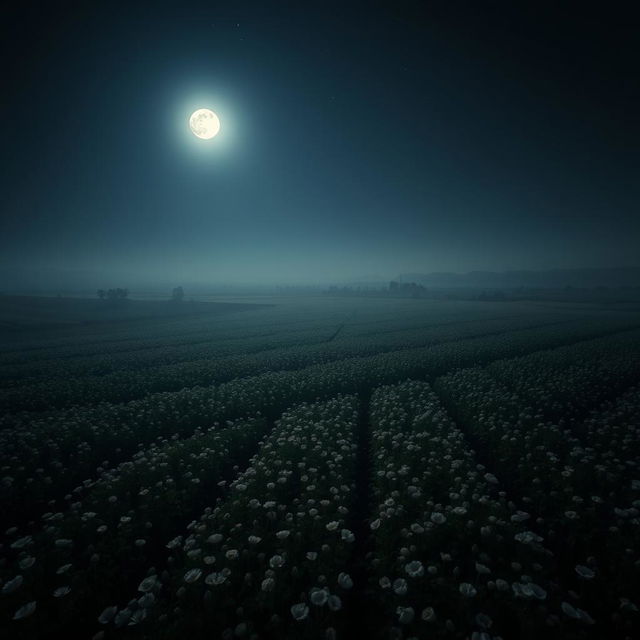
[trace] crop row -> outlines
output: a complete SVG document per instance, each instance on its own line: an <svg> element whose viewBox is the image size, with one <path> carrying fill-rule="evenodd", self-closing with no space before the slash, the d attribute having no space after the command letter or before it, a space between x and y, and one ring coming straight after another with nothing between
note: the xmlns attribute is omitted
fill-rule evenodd
<svg viewBox="0 0 640 640"><path fill-rule="evenodd" d="M376 301L342 299L328 305L327 300L294 305L278 305L221 315L213 314L145 319L144 323L110 323L106 333L104 325L97 325L92 331L74 332L58 336L46 335L37 339L25 340L8 348L0 348L0 369L6 376L0 376L5 382L24 367L26 373L32 365L37 369L41 364L50 369L63 360L68 363L77 361L79 365L100 367L102 361L108 366L112 358L124 357L123 365L128 361L127 352L136 352L144 360L149 352L177 346L176 357L180 354L179 347L207 343L230 344L230 354L237 353L244 343L263 338L290 340L295 335L299 344L306 342L305 334L330 336L340 326L344 326L343 332L351 337L359 337L383 331L425 328L445 323L458 323L461 309L468 323L505 316L505 305L424 302L412 300ZM509 317L558 318L559 313L538 309L514 307L509 305ZM570 312L559 317L575 318L577 314ZM100 369L96 373L107 371Z"/></svg>
<svg viewBox="0 0 640 640"><path fill-rule="evenodd" d="M542 541L558 557L558 583L574 596L562 612L577 626L595 624L601 638L616 628L616 637L632 634L634 606L629 602L640 590L640 558L637 547L640 519L640 483L634 482L640 460L640 455L632 443L637 440L638 392L635 388L618 401L629 417L618 422L619 411L616 407L585 417L590 404L594 409L604 396L598 392L599 378L603 371L621 388L623 381L637 380L638 354L630 347L629 357L607 358L599 366L568 366L563 375L570 381L575 379L575 393L566 397L561 407L559 396L551 406L555 415L564 411L567 417L560 424L548 419L547 384L550 376L532 369L523 397L491 375L492 370L471 369L458 371L436 381L436 389L465 430L475 442L482 459L489 460L499 470L509 491L518 498L532 517L532 541ZM505 363L506 371L512 371L511 363Z"/></svg>
<svg viewBox="0 0 640 640"><path fill-rule="evenodd" d="M0 600L0 632L3 627L13 638L24 617L30 617L25 631L51 636L72 623L79 631L88 618L93 621L101 610L125 591L133 589L156 559L165 557L165 543L183 528L205 503L224 493L225 479L231 479L238 465L243 465L256 448L267 427L264 418L237 421L232 424L198 433L187 439L159 442L135 455L132 460L102 474L99 480L82 484L67 497L67 507L61 511L47 513L27 532L14 527L6 531L0 549L0 580L3 596ZM33 615L25 615L34 606Z"/></svg>
<svg viewBox="0 0 640 640"><path fill-rule="evenodd" d="M408 382L375 391L370 405L373 512L369 521L371 550L366 559L368 585L354 584L348 571L355 560L349 550L354 534L348 529L326 543L324 560L332 560L313 573L323 555L307 543L295 547L295 571L274 571L271 557L279 570L284 547L295 530L305 540L309 523L299 506L307 495L305 481L318 490L317 476L284 482L291 507L274 498L285 518L274 516L271 523L260 508L269 481L293 471L307 448L296 439L296 447L271 453L275 469L268 462L261 468L267 473L254 475L253 467L238 481L240 492L196 522L168 574L151 579L161 602L133 620L149 615L162 627L142 625L144 637L158 637L161 628L170 637L205 637L209 632L231 638L265 634L276 637L330 637L345 631L345 620L365 610L366 617L355 622L367 637L393 638L412 637L534 638L542 632L554 639L600 637L609 630L631 637L636 604L629 598L635 593L625 581L638 567L622 568L610 542L597 556L573 548L594 524L567 536L567 528L554 532L556 506L541 514L531 496L518 491L509 492L492 471L502 470L498 461L491 469L479 464L476 455L426 383ZM592 415L583 431L606 443L621 444L605 456L622 471L628 461L635 470L638 453L629 445L637 435L640 400L638 389L633 389L603 411ZM638 517L632 506L617 511L617 524L608 533L629 563L633 560L630 533ZM121 629L140 608L139 600L131 600L115 626ZM274 436L284 448L300 419L289 421L287 430ZM362 611L351 608L350 589L364 591ZM321 523L336 531L349 522L328 514ZM603 489L624 486L628 494L632 483L616 475ZM614 607L604 625L602 597ZM265 553L260 545L265 538L274 545ZM600 468L600 458L582 461ZM560 511L559 520L576 521ZM531 445L520 442L519 455ZM565 475L555 480L562 487ZM605 477L612 469L599 469ZM621 539L618 529L628 528ZM341 515L348 516L348 505Z"/></svg>
<svg viewBox="0 0 640 640"><path fill-rule="evenodd" d="M567 423L583 414L588 409L616 395L629 384L629 380L640 375L640 347L636 344L609 345L604 343L591 343L583 348L561 347L552 351L543 351L516 359L496 361L488 366L487 370L491 375L517 393L525 403L541 408L546 419Z"/></svg>
<svg viewBox="0 0 640 640"><path fill-rule="evenodd" d="M265 634L275 637L327 637L343 624L343 605L352 586L351 577L343 570L352 553L354 537L348 526L350 512L356 499L354 479L356 456L355 432L358 422L357 399L349 396L339 396L327 402L302 405L283 415L247 468L231 485L229 495L191 524L187 536L173 539L169 570L159 574L151 570L139 591L153 593L158 602L148 605L139 598L118 609L114 606L105 611L100 620L117 629L150 618L151 637L248 637Z"/></svg>
<svg viewBox="0 0 640 640"><path fill-rule="evenodd" d="M290 342L292 336L297 334L302 343L306 334L313 336L323 331L328 335L349 316L341 309L306 309L299 305L293 314L291 308L283 305L249 309L230 313L211 313L166 317L147 318L140 322L110 322L106 313L104 323L97 324L94 328L87 327L81 331L63 331L48 333L35 339L36 334L32 332L27 333L25 339L7 348L0 347L0 365L26 365L48 360L102 359L106 353L110 355L130 351L143 351L175 346L187 346L192 343L215 342L222 344L228 341L231 346L266 338L279 338Z"/></svg>
<svg viewBox="0 0 640 640"><path fill-rule="evenodd" d="M27 351L24 362L0 364L0 387L13 388L63 378L98 376L127 371L132 372L159 366L187 363L192 361L256 353L261 351L322 343L338 338L341 343L361 342L394 346L399 343L398 335L408 335L409 343L405 346L421 346L439 341L561 322L578 319L574 315L560 316L546 312L501 314L480 314L477 310L464 320L440 314L434 316L421 314L414 319L396 315L373 322L358 323L351 317L342 317L338 314L327 314L299 326L287 324L257 325L258 320L265 320L264 314L234 314L235 319L248 317L255 326L250 331L251 323L243 332L227 327L212 328L182 337L173 336L164 340L129 340L114 345L105 344L92 355L36 359ZM616 327L630 326L629 319L623 317L616 319Z"/></svg>
<svg viewBox="0 0 640 640"><path fill-rule="evenodd" d="M473 337L514 331L559 323L523 318L519 321L498 319L470 324L465 322L455 325L441 325L429 330L421 329L396 331L371 337L340 339L327 342L326 331L300 344L291 339L284 347L278 348L278 342L269 343L237 345L234 355L224 357L229 351L229 345L208 344L180 349L180 359L175 356L175 349L150 354L151 358L142 358L135 352L127 354L128 362L123 366L122 357L111 363L118 372L76 377L79 373L67 365L54 362L44 381L0 390L0 406L5 412L34 411L103 402L125 402L154 392L171 391L194 386L207 386L269 371L290 370L351 357L367 356L395 350L419 347Z"/></svg>
<svg viewBox="0 0 640 640"><path fill-rule="evenodd" d="M530 516L509 500L498 479L479 463L464 436L444 411L437 397L425 382L408 382L400 385L378 389L373 397L371 406L374 510L370 526L372 542L369 594L377 614L371 621L370 635L380 637L493 637L530 637L540 617L560 618L563 595L551 582L554 564L553 556L543 545L529 541L528 521Z"/></svg>
<svg viewBox="0 0 640 640"><path fill-rule="evenodd" d="M265 416L274 418L291 405L337 394L367 391L377 386L412 377L436 376L461 367L502 357L527 353L543 347L589 337L598 327L574 327L547 327L422 348L349 359L294 371L268 373L251 378L239 379L214 387L190 389L172 393L156 394L122 405L103 404L92 407L79 407L43 415L36 419L28 415L0 433L0 497L7 508L7 519L25 520L47 508L46 503L63 495L85 479L94 477L97 466L107 467L120 463L157 438L177 434L181 437L189 436L198 428L206 428L212 424L260 412ZM630 331L590 341L612 346L634 344L640 332Z"/></svg>
<svg viewBox="0 0 640 640"><path fill-rule="evenodd" d="M110 344L104 345L92 355L48 358L39 360L27 358L24 362L0 365L0 385L8 389L45 382L53 378L100 376L123 371L132 371L207 358L221 358L273 349L325 342L336 332L336 324L315 324L309 327L287 330L280 327L262 327L253 333L237 335L211 329L171 340L124 341L116 346Z"/></svg>

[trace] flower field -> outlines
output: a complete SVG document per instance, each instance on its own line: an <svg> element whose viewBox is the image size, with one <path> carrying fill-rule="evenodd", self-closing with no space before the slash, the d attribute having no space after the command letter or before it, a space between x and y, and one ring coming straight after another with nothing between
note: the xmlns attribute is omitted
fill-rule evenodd
<svg viewBox="0 0 640 640"><path fill-rule="evenodd" d="M419 300L310 300L269 305L210 319L199 316L90 330L81 334L24 335L19 346L6 343L0 350L0 507L0 633L3 638L319 638L444 638L473 640L635 638L640 635L640 316L634 312L516 303L437 303Z"/></svg>

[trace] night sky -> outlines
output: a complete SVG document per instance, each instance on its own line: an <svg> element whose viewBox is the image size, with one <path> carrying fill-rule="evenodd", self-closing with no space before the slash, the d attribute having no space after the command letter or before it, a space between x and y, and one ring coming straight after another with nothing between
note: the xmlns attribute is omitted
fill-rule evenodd
<svg viewBox="0 0 640 640"><path fill-rule="evenodd" d="M603 3L591 10L586 3L504 2L367 2L15 2L2 10L1 186L0 269L15 278L59 278L117 286L156 281L231 282L320 282L368 277L391 278L404 272L640 266L640 126L638 23L630 15L632 3ZM199 141L188 131L188 115L199 106L218 112L223 130L213 141Z"/></svg>

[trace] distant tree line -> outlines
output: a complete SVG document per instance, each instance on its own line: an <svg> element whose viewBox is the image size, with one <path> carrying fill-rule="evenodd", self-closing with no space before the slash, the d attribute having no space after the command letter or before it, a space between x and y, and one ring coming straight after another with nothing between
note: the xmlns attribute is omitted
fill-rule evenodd
<svg viewBox="0 0 640 640"><path fill-rule="evenodd" d="M401 297L409 297L416 298L425 297L427 293L427 288L414 282L407 283L403 283L395 281L391 281L389 284L389 291L390 295Z"/></svg>
<svg viewBox="0 0 640 640"><path fill-rule="evenodd" d="M367 287L355 286L357 287L346 286L340 287L331 285L325 293L329 295L350 296L395 297L401 297L422 298L427 297L428 292L427 288L414 282L408 283L403 283L392 281L388 287Z"/></svg>
<svg viewBox="0 0 640 640"><path fill-rule="evenodd" d="M119 300L123 300L127 298L129 294L129 290L126 288L111 288L106 290L104 289L97 289L97 296L102 300L108 300L112 301Z"/></svg>
<svg viewBox="0 0 640 640"><path fill-rule="evenodd" d="M112 288L108 289L98 289L96 293L99 299L107 301L119 301L126 300L129 295L129 289L125 288ZM172 289L170 300L173 302L179 302L183 301L185 297L185 293L182 286L179 286Z"/></svg>
<svg viewBox="0 0 640 640"><path fill-rule="evenodd" d="M615 302L640 301L640 287L627 286L614 288L615 287L598 286L590 288L581 288L570 285L554 288L520 286L502 289L473 287L436 287L428 288L414 282L405 283L392 280L388 286L331 286L322 292L326 296L415 298L437 300L466 300L484 302L508 302L528 300L539 300L565 302Z"/></svg>

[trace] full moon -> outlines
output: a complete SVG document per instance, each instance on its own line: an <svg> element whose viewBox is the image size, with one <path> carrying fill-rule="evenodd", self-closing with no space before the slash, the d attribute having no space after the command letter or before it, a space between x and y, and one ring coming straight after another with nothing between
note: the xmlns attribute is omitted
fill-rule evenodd
<svg viewBox="0 0 640 640"><path fill-rule="evenodd" d="M199 138L204 139L211 139L219 133L220 127L220 121L217 115L209 109L201 108L193 112L189 119L189 126L193 134Z"/></svg>

